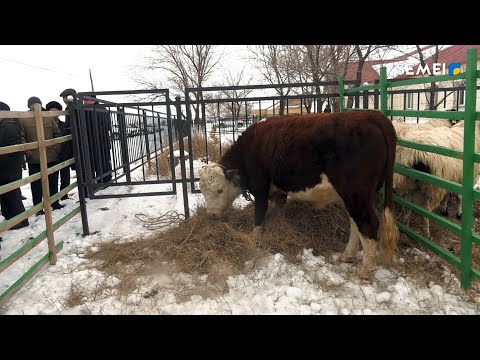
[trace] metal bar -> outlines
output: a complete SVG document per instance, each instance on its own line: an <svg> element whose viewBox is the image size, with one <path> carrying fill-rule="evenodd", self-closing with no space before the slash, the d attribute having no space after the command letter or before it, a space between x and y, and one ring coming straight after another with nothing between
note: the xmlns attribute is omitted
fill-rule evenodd
<svg viewBox="0 0 480 360"><path fill-rule="evenodd" d="M325 82L316 83L314 82L303 83L287 84L279 84L257 85L235 86L226 86L204 87L198 87L186 88L189 92L200 91L213 91L230 90L253 89L265 89L286 88L299 87L318 86L337 85L337 81L327 81ZM345 81L345 84L354 84L357 82L354 80Z"/></svg>
<svg viewBox="0 0 480 360"><path fill-rule="evenodd" d="M143 120L143 126L145 138L146 147L147 159L150 160L150 155L149 132L147 124L147 120L146 111L144 110L142 110Z"/></svg>
<svg viewBox="0 0 480 360"><path fill-rule="evenodd" d="M472 237L473 215L473 195L474 175L473 177L474 163L475 136L476 98L477 66L477 49L467 49L467 59L465 77L466 80L465 109L464 151L463 166L462 215L461 261L461 274L460 278L462 287L466 289L470 287L472 275L471 271L472 261Z"/></svg>
<svg viewBox="0 0 480 360"><path fill-rule="evenodd" d="M411 85L445 81L465 79L466 77L466 73L461 73L456 75L441 75L431 76L424 78L417 78L404 80L393 82L388 82L388 87L395 87Z"/></svg>
<svg viewBox="0 0 480 360"><path fill-rule="evenodd" d="M184 146L184 124L182 124L181 111L180 97L178 95L176 98L177 123L177 127L179 132L179 143L180 157L180 161L182 180L182 187L184 206L185 215L185 219L189 219L190 215L189 210L188 197L188 193L186 177L185 157Z"/></svg>
<svg viewBox="0 0 480 360"><path fill-rule="evenodd" d="M417 205L412 202L405 199L393 193L393 198L397 203L410 209L422 216L426 217L450 231L454 232L455 234L460 235L461 233L461 226L432 212L427 210L424 208Z"/></svg>
<svg viewBox="0 0 480 360"><path fill-rule="evenodd" d="M465 115L465 111L454 111L432 110L423 110L419 111L415 110L387 110L387 116L398 116L415 117L419 116L428 118L449 119L455 118L456 119L464 119ZM474 121L476 117L476 113L474 119Z"/></svg>
<svg viewBox="0 0 480 360"><path fill-rule="evenodd" d="M413 239L417 241L424 246L438 255L449 263L453 265L458 268L460 267L460 262L459 258L455 256L445 249L434 243L430 240L414 231L400 222L397 222L397 227L408 236Z"/></svg>
<svg viewBox="0 0 480 360"><path fill-rule="evenodd" d="M387 74L386 67L381 67L380 70L380 85L379 83L380 91L380 109L386 116L387 114L387 84Z"/></svg>
<svg viewBox="0 0 480 360"><path fill-rule="evenodd" d="M420 93L417 93L417 111L421 110L420 109ZM417 125L419 122L419 116L417 116Z"/></svg>
<svg viewBox="0 0 480 360"><path fill-rule="evenodd" d="M72 134L72 142L77 172L78 191L79 197L81 217L82 220L83 236L89 235L88 216L87 217L84 184L84 179L82 175L81 166L81 161L80 157L81 151L79 142L80 136L80 130L78 126L78 121L77 117L78 111L76 107L76 101L74 98L74 101L69 103L68 110L69 108L69 123ZM80 176L78 175L80 171Z"/></svg>
<svg viewBox="0 0 480 360"><path fill-rule="evenodd" d="M187 112L186 127L188 143L188 151L189 155L188 157L190 176L191 179L190 186L191 191L193 191L195 186L194 179L193 181L194 176L193 155L193 149L192 138L193 134L192 129L192 118L188 119L189 112L188 114ZM197 130L202 122L206 129L205 114L205 109L203 103L198 105L202 110L201 115L201 119L198 119ZM198 94L198 96L203 98L203 94ZM190 100L189 93L188 94L188 100Z"/></svg>
<svg viewBox="0 0 480 360"><path fill-rule="evenodd" d="M220 103L217 103L217 109L218 125L218 129L219 143L219 147L220 157L222 154L222 146L220 126ZM261 115L261 111L260 109L260 113Z"/></svg>
<svg viewBox="0 0 480 360"><path fill-rule="evenodd" d="M168 94L167 95L167 100L168 104L167 109L167 125L168 129L169 151L169 158L172 182L173 193L177 195L177 188L175 179L176 179L175 169L174 162L174 158L173 147L174 149L173 141L173 137L172 120L170 104L170 98ZM178 118L178 114L177 112L177 116Z"/></svg>
<svg viewBox="0 0 480 360"><path fill-rule="evenodd" d="M426 173L395 163L394 167L394 171L402 175L408 176L428 183L456 193L457 194L461 194L462 190L462 185L430 174Z"/></svg>
<svg viewBox="0 0 480 360"><path fill-rule="evenodd" d="M339 98L339 106L340 112L344 112L345 111L344 100L344 80L342 76L339 76L338 80Z"/></svg>
<svg viewBox="0 0 480 360"><path fill-rule="evenodd" d="M440 146L433 145L416 142L406 140L399 138L397 141L397 146L401 146L414 149L421 151L424 151L439 154L439 155L451 157L459 159L463 159L463 152L453 149Z"/></svg>
<svg viewBox="0 0 480 360"><path fill-rule="evenodd" d="M374 85L359 86L351 88L345 89L344 92L346 94L354 93L362 91L366 91L378 89L380 88L378 84L372 84Z"/></svg>
<svg viewBox="0 0 480 360"><path fill-rule="evenodd" d="M155 196L172 195L176 195L177 194L172 191L166 191L162 192L157 192L139 193L135 193L117 194L113 194L97 195L96 198L99 199L106 199L126 197L134 197Z"/></svg>

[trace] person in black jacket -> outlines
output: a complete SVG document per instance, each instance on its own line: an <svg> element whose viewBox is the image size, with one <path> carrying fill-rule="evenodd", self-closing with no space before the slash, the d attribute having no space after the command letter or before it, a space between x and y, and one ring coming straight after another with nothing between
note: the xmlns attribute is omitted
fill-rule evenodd
<svg viewBox="0 0 480 360"><path fill-rule="evenodd" d="M60 169L60 190L62 190L70 185L70 166ZM50 101L46 106L46 111L62 111L62 107L59 103L55 101ZM58 116L54 118L60 131L63 136L68 135L66 132L66 123L60 120ZM66 147L62 146L60 151L58 163L65 161L69 159ZM68 200L68 194L61 197L61 200Z"/></svg>
<svg viewBox="0 0 480 360"><path fill-rule="evenodd" d="M67 142L62 143L62 148L61 152L64 159L65 160L69 159L74 157L72 140ZM69 88L61 92L60 95L66 105L65 111L68 111L68 96L76 97L76 90ZM69 115L65 115L65 120L64 131L62 131L62 135L71 135L71 128ZM76 163L70 166L72 170L76 170Z"/></svg>
<svg viewBox="0 0 480 360"><path fill-rule="evenodd" d="M22 179L22 168L24 161L24 152L16 152L0 156L0 186ZM0 119L0 147L20 144L25 143L25 139L23 127L18 119L7 118L5 119ZM8 220L25 211L21 196L21 190L18 188L1 195L0 196L0 202L1 212L5 219ZM28 218L24 220L10 229L17 229L25 227L29 225ZM10 111L9 106L0 101L0 111Z"/></svg>
<svg viewBox="0 0 480 360"><path fill-rule="evenodd" d="M112 166L110 150L110 138L109 133L111 130L111 125L109 115L108 113L99 109L87 109L85 113L88 137L89 141L89 148L92 174L92 178L101 176L101 178L96 181L99 183L106 183L111 181L112 177L111 173L108 173L112 170ZM84 99L84 105L91 105L99 103L96 100ZM89 97L95 98L97 96L93 95Z"/></svg>

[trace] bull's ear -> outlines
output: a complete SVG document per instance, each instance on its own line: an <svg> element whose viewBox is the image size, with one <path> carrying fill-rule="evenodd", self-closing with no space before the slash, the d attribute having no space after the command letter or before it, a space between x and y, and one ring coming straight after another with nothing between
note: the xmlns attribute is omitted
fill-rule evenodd
<svg viewBox="0 0 480 360"><path fill-rule="evenodd" d="M233 170L228 170L225 174L225 178L229 181L233 182L235 185L239 186L240 177L238 168Z"/></svg>

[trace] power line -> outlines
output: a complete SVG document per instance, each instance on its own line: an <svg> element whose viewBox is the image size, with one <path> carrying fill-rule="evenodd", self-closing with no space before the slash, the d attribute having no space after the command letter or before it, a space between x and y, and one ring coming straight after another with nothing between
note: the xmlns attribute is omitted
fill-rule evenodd
<svg viewBox="0 0 480 360"><path fill-rule="evenodd" d="M17 61L0 57L0 60L2 60L10 62L27 66L44 70L67 75L74 77L78 77L79 75L68 73L58 71L43 67L33 65Z"/></svg>

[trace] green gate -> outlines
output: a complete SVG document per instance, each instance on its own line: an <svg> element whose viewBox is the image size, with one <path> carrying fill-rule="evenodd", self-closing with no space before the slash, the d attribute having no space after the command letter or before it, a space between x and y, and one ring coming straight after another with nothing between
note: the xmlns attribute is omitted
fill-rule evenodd
<svg viewBox="0 0 480 360"><path fill-rule="evenodd" d="M477 49L469 49L467 53L466 72L455 75L442 75L391 82L387 80L386 68L382 66L380 73L380 84L344 89L343 78L339 77L340 111L358 110L344 107L344 96L353 93L380 89L380 109L386 116L400 116L451 119L464 119L464 143L463 152L447 148L398 139L398 145L454 158L463 159L463 185L440 178L399 164L395 164L394 171L400 174L424 181L452 192L462 195L462 218L461 225L456 224L421 207L395 194L393 199L398 203L431 220L461 237L461 254L460 258L399 222L397 224L400 230L426 247L460 270L461 274L460 280L463 288L470 288L472 278L480 279L480 270L472 267L472 244L480 245L480 238L473 230L473 200L480 200L480 191L473 189L474 183L474 163L480 163L480 154L474 152L475 146L475 123L480 117L476 109L476 100L477 80L480 76L480 72L477 69ZM407 110L392 110L387 108L387 93L389 88L402 86L460 79L465 79L465 111Z"/></svg>

